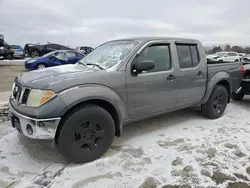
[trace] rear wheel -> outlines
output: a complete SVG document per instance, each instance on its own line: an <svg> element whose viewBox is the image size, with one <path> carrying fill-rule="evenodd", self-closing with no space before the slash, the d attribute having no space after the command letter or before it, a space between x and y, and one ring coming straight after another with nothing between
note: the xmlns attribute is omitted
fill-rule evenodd
<svg viewBox="0 0 250 188"><path fill-rule="evenodd" d="M98 158L104 154L109 148L113 141L115 134L115 125L112 116L104 109L96 105L85 105L87 106L80 107L76 109L72 112L64 120L58 131L59 131L56 140L59 148L62 154L68 159L73 162L78 163L86 162L94 160Z"/></svg>
<svg viewBox="0 0 250 188"><path fill-rule="evenodd" d="M32 58L39 57L39 52L35 50L31 52L31 56Z"/></svg>
<svg viewBox="0 0 250 188"><path fill-rule="evenodd" d="M220 85L216 85L209 99L206 103L202 105L202 113L207 117L213 119L219 118L224 112L226 108L228 100L228 92L226 88L224 86Z"/></svg>
<svg viewBox="0 0 250 188"><path fill-rule="evenodd" d="M239 101L243 99L244 97L244 93L242 90L240 93L236 94L237 93L232 93L232 94L231 98L236 101Z"/></svg>
<svg viewBox="0 0 250 188"><path fill-rule="evenodd" d="M236 59L235 62L239 62L239 59Z"/></svg>

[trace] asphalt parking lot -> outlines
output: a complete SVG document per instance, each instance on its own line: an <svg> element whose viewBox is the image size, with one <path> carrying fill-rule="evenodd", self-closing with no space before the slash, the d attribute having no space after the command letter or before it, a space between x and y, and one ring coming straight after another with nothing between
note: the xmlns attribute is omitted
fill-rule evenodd
<svg viewBox="0 0 250 188"><path fill-rule="evenodd" d="M1 82L0 87L0 92L3 92L10 91L13 83L14 78L20 73L25 71L25 69L23 65L15 65L11 66L5 65L1 65L1 61L0 63L0 72L1 70L0 78Z"/></svg>

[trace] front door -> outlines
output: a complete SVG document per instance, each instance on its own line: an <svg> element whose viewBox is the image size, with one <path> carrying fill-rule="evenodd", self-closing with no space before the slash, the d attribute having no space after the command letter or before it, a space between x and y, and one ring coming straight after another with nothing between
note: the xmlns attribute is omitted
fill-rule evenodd
<svg viewBox="0 0 250 188"><path fill-rule="evenodd" d="M53 65L55 66L67 64L67 60L66 53L64 52L59 52L55 57L53 60Z"/></svg>
<svg viewBox="0 0 250 188"><path fill-rule="evenodd" d="M197 44L177 44L176 47L177 49L179 65L180 71L179 71L176 79L177 83L178 93L178 107L184 106L197 103L201 101L205 94L206 87L207 83L207 63L203 61L205 61L205 54L201 52L198 51L199 48L198 48Z"/></svg>
<svg viewBox="0 0 250 188"><path fill-rule="evenodd" d="M138 118L144 116L168 110L175 107L177 98L177 87L174 75L174 69L173 65L171 61L170 48L170 44L164 43L150 43L135 57L131 63L129 63L126 69L127 75L127 94L129 113L130 119ZM150 60L154 61L155 65L154 69L149 71L134 75L132 68L134 63L139 62L145 60Z"/></svg>

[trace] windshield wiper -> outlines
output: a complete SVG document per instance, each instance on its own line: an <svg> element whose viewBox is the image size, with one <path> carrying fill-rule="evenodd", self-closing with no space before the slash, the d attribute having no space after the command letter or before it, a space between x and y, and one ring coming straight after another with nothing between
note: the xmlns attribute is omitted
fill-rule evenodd
<svg viewBox="0 0 250 188"><path fill-rule="evenodd" d="M95 66L100 69L102 70L106 70L106 69L98 64L92 63L84 63L84 65L91 65Z"/></svg>

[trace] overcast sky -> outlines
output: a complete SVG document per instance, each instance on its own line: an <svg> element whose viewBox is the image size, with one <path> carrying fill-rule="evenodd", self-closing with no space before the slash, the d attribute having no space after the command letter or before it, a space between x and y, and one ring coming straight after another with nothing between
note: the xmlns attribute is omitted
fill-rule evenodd
<svg viewBox="0 0 250 188"><path fill-rule="evenodd" d="M228 43L246 45L250 44L250 0L166 0L0 0L0 33L4 34L6 42L13 44L21 44L37 42L54 42L72 46L83 45L90 45L94 47L107 40L135 36L165 36L186 37L199 39L205 44Z"/></svg>

